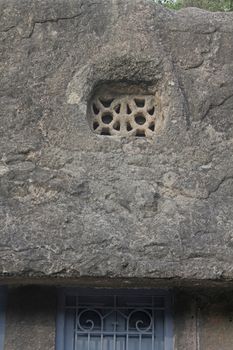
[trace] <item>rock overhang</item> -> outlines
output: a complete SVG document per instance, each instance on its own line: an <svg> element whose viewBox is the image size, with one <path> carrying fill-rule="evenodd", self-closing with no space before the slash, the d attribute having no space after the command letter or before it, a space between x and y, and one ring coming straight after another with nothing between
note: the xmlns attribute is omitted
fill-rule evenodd
<svg viewBox="0 0 233 350"><path fill-rule="evenodd" d="M232 256L233 210L232 112L233 108L232 81L232 14L215 14L195 9L172 12L149 1L77 1L23 1L2 1L1 42L2 51L1 70L1 163L0 167L1 275L28 278L75 278L144 279L188 281L211 280L231 281L233 276ZM121 94L134 92L133 85L142 93L153 93L156 97L164 119L163 127L152 137L110 137L93 134L87 119L88 104L93 93L102 86L113 87L123 85Z"/></svg>

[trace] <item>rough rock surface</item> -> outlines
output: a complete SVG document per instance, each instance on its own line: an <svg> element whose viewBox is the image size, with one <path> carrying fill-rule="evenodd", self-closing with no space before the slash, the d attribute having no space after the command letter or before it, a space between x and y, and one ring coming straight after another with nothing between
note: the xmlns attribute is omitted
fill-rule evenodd
<svg viewBox="0 0 233 350"><path fill-rule="evenodd" d="M233 280L233 18L233 14L211 13L196 9L187 9L176 12L169 11L148 0L21 0L0 0L0 159L0 266L1 276L36 277L114 277L130 279L136 277L182 280ZM122 82L154 87L159 94L164 118L164 127L153 138L119 137L105 137L94 134L88 125L86 113L88 101L95 87L104 82L112 84Z"/></svg>

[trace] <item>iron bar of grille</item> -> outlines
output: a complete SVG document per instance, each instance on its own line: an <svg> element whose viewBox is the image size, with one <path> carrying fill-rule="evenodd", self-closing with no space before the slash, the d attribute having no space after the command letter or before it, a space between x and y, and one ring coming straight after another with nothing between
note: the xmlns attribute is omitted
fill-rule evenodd
<svg viewBox="0 0 233 350"><path fill-rule="evenodd" d="M155 319L154 304L154 297L152 297L152 350L154 350L154 346L155 330Z"/></svg>
<svg viewBox="0 0 233 350"><path fill-rule="evenodd" d="M100 343L100 350L103 350L103 339L104 341L103 336L104 336L103 331L104 333L103 326L103 322L101 322L101 333L100 338L101 336Z"/></svg>
<svg viewBox="0 0 233 350"><path fill-rule="evenodd" d="M76 331L77 329L78 312L78 296L76 296L75 301L75 309L76 307L75 314L75 331L74 329L75 334L74 349L75 350L77 350L78 339L78 335Z"/></svg>
<svg viewBox="0 0 233 350"><path fill-rule="evenodd" d="M90 350L90 333L88 333L88 344L87 349Z"/></svg>
<svg viewBox="0 0 233 350"><path fill-rule="evenodd" d="M129 326L128 321L127 319L127 323L126 334L127 332L126 337L126 350L130 349L129 348Z"/></svg>
<svg viewBox="0 0 233 350"><path fill-rule="evenodd" d="M114 317L115 319L113 323L114 330L113 341L113 350L116 350L116 335L117 319L116 306L117 302L117 298L118 297L114 296Z"/></svg>

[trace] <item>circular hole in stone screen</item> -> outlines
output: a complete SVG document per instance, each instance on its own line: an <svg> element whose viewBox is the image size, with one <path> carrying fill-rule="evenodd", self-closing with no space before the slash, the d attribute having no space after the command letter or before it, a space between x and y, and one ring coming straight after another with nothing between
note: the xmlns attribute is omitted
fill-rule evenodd
<svg viewBox="0 0 233 350"><path fill-rule="evenodd" d="M145 116L143 114L139 114L137 115L136 115L134 119L135 119L135 122L139 125L141 125L145 124L146 120Z"/></svg>
<svg viewBox="0 0 233 350"><path fill-rule="evenodd" d="M112 122L113 118L113 117L112 113L108 112L104 114L103 113L101 120L102 118L102 122L105 124L110 124Z"/></svg>

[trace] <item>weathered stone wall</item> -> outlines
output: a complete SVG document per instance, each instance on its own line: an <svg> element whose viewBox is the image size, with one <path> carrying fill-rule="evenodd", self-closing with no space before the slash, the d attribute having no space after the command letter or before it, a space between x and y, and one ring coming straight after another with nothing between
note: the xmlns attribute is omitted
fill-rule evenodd
<svg viewBox="0 0 233 350"><path fill-rule="evenodd" d="M233 335L233 324L232 320L233 310L233 306L232 291L227 292L223 290L216 293L210 290L207 291L193 292L192 293L183 291L176 294L174 306L174 341L176 350L228 350L232 349Z"/></svg>
<svg viewBox="0 0 233 350"><path fill-rule="evenodd" d="M38 286L30 286L26 287L20 287L9 289L8 294L8 299L6 315L5 345L4 350L55 350L56 311L56 290L53 288L45 288Z"/></svg>
<svg viewBox="0 0 233 350"><path fill-rule="evenodd" d="M1 231L0 254L0 272L2 277L34 278L39 277L77 278L81 276L93 278L151 278L179 280L219 280L231 281L233 277L233 113L233 40L233 14L214 14L195 9L172 12L145 0L103 0L99 1L61 0L0 0L0 37L1 41L0 78L1 83L0 102L0 223ZM123 89L128 95L133 87L135 93L144 92L156 96L160 115L163 119L163 126L151 137L111 137L94 134L90 129L86 114L88 101L94 93L98 92L103 83L119 90L119 84L123 84Z"/></svg>

